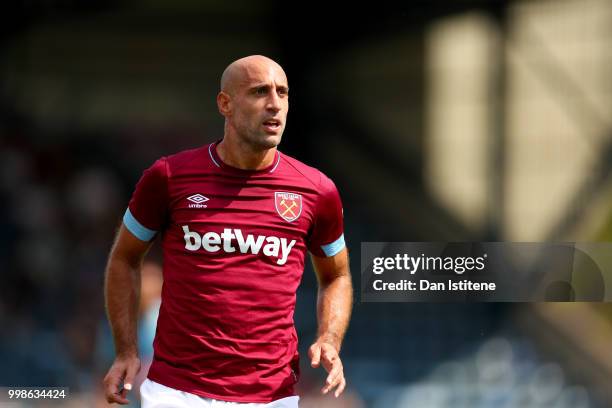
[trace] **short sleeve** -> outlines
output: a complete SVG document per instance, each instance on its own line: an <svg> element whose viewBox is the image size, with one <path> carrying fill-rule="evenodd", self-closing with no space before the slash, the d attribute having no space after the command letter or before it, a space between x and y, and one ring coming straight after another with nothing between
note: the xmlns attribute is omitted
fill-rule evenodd
<svg viewBox="0 0 612 408"><path fill-rule="evenodd" d="M321 183L319 189L319 195L315 213L313 228L309 237L308 248L314 255L324 257L330 257L335 255L341 251L345 246L343 226L343 212L341 200L336 187L332 181L324 175L321 175Z"/></svg>
<svg viewBox="0 0 612 408"><path fill-rule="evenodd" d="M123 222L126 228L134 235L142 241L150 241L163 226L166 221L168 198L168 187L167 164L165 158L161 158L155 162L152 166L145 170L137 184L126 211L123 218Z"/></svg>

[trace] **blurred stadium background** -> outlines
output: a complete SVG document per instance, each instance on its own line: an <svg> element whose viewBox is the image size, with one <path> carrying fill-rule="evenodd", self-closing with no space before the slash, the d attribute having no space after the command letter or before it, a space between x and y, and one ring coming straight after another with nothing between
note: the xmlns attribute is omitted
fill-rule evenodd
<svg viewBox="0 0 612 408"><path fill-rule="evenodd" d="M400 6L384 1L336 11L329 3L288 4L280 1L34 0L9 3L0 14L0 251L0 386L68 386L72 395L61 407L106 406L101 398L101 379L114 356L103 308L103 269L113 236L137 178L157 157L219 139L223 124L214 104L220 74L229 61L258 52L280 61L289 76L292 106L281 150L321 169L336 181L345 202L346 229L356 290L360 287L359 260L360 241L612 241L612 2L608 0L575 0L408 2ZM350 389L339 401L316 396L324 374L303 365L301 387L303 407L612 407L612 308L606 304L574 303L500 304L365 304L358 297L343 353ZM159 286L159 248L149 256L141 333L143 358L148 359ZM316 280L307 268L298 297L296 320L303 352L314 337Z"/></svg>

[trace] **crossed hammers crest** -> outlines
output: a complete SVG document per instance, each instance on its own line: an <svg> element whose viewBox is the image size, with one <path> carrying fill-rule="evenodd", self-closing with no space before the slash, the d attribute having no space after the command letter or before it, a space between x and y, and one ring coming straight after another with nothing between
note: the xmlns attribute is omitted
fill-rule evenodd
<svg viewBox="0 0 612 408"><path fill-rule="evenodd" d="M286 200L282 199L279 204L284 207L284 211L281 214L282 217L285 217L289 212L291 215L291 217L295 218L296 216L295 211L294 213L293 208L297 206L297 205L296 201L291 201L291 205L287 204Z"/></svg>

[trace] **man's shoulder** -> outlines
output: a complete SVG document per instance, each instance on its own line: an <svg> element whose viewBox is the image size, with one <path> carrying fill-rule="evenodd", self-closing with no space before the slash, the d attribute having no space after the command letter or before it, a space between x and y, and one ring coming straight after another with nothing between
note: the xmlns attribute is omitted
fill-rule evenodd
<svg viewBox="0 0 612 408"><path fill-rule="evenodd" d="M208 148L208 144L205 145L184 150L168 155L164 157L167 162L174 165L187 163L192 161L198 158L202 158Z"/></svg>
<svg viewBox="0 0 612 408"><path fill-rule="evenodd" d="M196 165L200 169L203 164L207 164L208 152L208 144L198 147L184 150L161 157L157 162L163 162L167 167L170 176L179 172L183 169L189 169Z"/></svg>
<svg viewBox="0 0 612 408"><path fill-rule="evenodd" d="M282 157L285 162L287 166L287 171L294 171L299 173L318 188L322 185L334 184L333 183L330 178L324 173L320 170L312 166L308 165L297 159L286 154L282 153Z"/></svg>
<svg viewBox="0 0 612 408"><path fill-rule="evenodd" d="M286 167L285 171L294 171L300 174L311 182L316 185L320 185L322 177L326 177L321 171L314 167L306 164L299 160L295 158L284 153L280 153L282 154L282 159L285 163Z"/></svg>

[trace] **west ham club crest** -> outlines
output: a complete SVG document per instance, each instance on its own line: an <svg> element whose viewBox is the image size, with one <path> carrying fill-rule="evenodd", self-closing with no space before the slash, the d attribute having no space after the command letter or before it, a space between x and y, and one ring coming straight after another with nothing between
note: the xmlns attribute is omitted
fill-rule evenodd
<svg viewBox="0 0 612 408"><path fill-rule="evenodd" d="M301 213L302 209L302 196L299 194L287 192L275 192L275 207L278 214L284 219L289 222L292 222L298 219Z"/></svg>

